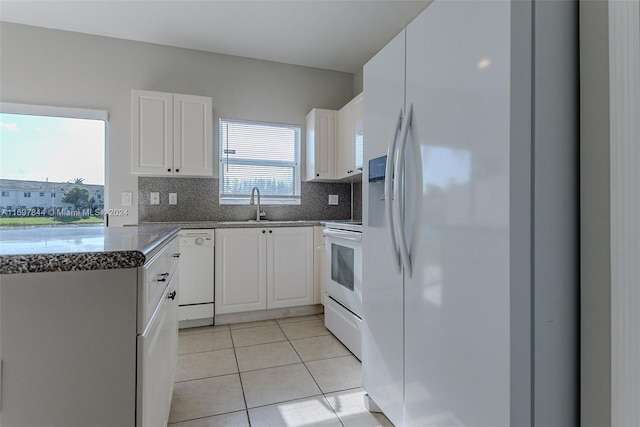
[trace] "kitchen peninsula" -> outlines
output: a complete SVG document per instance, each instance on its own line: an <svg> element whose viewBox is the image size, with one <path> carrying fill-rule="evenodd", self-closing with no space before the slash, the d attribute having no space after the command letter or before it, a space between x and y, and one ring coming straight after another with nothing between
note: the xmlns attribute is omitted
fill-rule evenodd
<svg viewBox="0 0 640 427"><path fill-rule="evenodd" d="M176 227L133 227L113 228L89 227L45 227L0 231L0 358L2 362L2 407L0 421L4 425L160 425L167 423L177 356L177 334L178 248Z"/></svg>

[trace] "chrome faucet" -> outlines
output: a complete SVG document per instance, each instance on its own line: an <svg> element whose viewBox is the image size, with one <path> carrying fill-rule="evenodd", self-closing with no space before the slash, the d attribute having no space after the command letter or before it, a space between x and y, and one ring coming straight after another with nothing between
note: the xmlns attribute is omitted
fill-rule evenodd
<svg viewBox="0 0 640 427"><path fill-rule="evenodd" d="M250 200L249 204L252 205L254 204L254 195L257 191L257 204L256 221L260 221L262 217L266 217L266 214L260 210L260 192L257 186L252 188L251 193Z"/></svg>

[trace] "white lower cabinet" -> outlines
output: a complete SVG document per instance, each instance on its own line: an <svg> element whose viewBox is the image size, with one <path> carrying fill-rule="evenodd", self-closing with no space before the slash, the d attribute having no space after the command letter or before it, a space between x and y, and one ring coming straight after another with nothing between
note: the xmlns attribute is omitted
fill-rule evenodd
<svg viewBox="0 0 640 427"><path fill-rule="evenodd" d="M2 275L0 282L0 335L2 339L2 374L0 379L2 426L130 426L165 426L168 420L177 359L178 319L178 241L173 238L142 267L134 268Z"/></svg>
<svg viewBox="0 0 640 427"><path fill-rule="evenodd" d="M143 334L138 336L137 375L137 407L136 411L137 419L136 425L140 427L147 426L151 427L165 425L169 417L177 359L178 333L177 327L178 321L178 303L176 299L178 280L175 274L164 292L161 302L154 313L150 322Z"/></svg>
<svg viewBox="0 0 640 427"><path fill-rule="evenodd" d="M278 308L314 304L313 264L314 257L313 244L313 227L298 227L296 228L276 228L267 230L267 308Z"/></svg>
<svg viewBox="0 0 640 427"><path fill-rule="evenodd" d="M266 230L249 228L250 229L233 228L235 229L217 229L215 236L215 288L216 314L230 313L266 309Z"/></svg>
<svg viewBox="0 0 640 427"><path fill-rule="evenodd" d="M275 228L220 229L216 230L215 285L216 314L222 314L314 304L313 260L314 262L313 227L280 227Z"/></svg>

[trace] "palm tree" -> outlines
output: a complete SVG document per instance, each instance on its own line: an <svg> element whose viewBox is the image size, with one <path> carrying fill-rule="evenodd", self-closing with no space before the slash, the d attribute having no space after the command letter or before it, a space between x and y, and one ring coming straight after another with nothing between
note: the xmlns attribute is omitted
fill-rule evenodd
<svg viewBox="0 0 640 427"><path fill-rule="evenodd" d="M84 178L76 178L70 181L68 182L75 184L82 184L84 180Z"/></svg>

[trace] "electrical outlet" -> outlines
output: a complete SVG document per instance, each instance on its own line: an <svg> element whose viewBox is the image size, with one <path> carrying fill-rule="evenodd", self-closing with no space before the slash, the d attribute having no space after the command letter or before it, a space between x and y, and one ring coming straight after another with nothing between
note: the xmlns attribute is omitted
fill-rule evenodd
<svg viewBox="0 0 640 427"><path fill-rule="evenodd" d="M153 205L159 205L160 201L159 192L151 192L150 195L150 204Z"/></svg>
<svg viewBox="0 0 640 427"><path fill-rule="evenodd" d="M169 205L177 205L177 193L169 193Z"/></svg>
<svg viewBox="0 0 640 427"><path fill-rule="evenodd" d="M328 198L328 204L331 205L338 205L338 195L329 195Z"/></svg>
<svg viewBox="0 0 640 427"><path fill-rule="evenodd" d="M132 192L122 192L122 206L131 206L132 204Z"/></svg>

